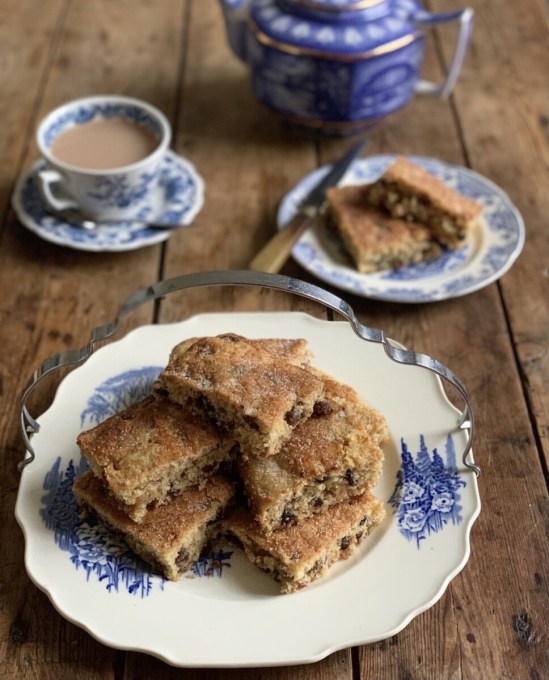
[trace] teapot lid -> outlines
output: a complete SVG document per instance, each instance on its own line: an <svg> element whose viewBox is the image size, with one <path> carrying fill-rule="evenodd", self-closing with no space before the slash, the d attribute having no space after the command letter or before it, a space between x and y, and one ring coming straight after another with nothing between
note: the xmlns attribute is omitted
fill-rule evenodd
<svg viewBox="0 0 549 680"><path fill-rule="evenodd" d="M403 38L410 39L417 37L417 32L410 19L419 8L416 0L255 0L250 7L250 25L258 40L272 47L298 54L311 51L321 57L324 53L330 57L356 57Z"/></svg>
<svg viewBox="0 0 549 680"><path fill-rule="evenodd" d="M337 13L348 11L353 11L368 8L385 2L385 0L287 0L285 4L294 6L296 9L300 8L309 8L315 10Z"/></svg>

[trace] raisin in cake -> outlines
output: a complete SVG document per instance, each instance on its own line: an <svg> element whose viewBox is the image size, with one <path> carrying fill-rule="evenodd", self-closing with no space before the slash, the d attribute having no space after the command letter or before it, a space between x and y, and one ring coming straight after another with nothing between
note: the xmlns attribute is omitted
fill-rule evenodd
<svg viewBox="0 0 549 680"><path fill-rule="evenodd" d="M325 384L324 400L317 403L312 417L297 426L279 453L269 457L240 460L237 467L251 511L260 528L267 533L302 521L351 495L357 495L376 484L382 471L383 452L380 447L388 438L387 425L382 415L364 403L354 389L318 372Z"/></svg>
<svg viewBox="0 0 549 680"><path fill-rule="evenodd" d="M221 476L210 477L203 487L191 487L165 504L148 511L140 524L134 522L115 502L102 481L89 470L75 481L73 488L78 504L85 510L96 515L111 528L122 534L129 547L155 570L171 580L175 580L195 562L207 546L212 534L216 531L216 523L233 498L234 492L233 485Z"/></svg>
<svg viewBox="0 0 549 680"><path fill-rule="evenodd" d="M351 257L358 271L365 273L388 269L394 269L438 257L441 252L440 246L432 237L431 231L426 226L391 216L375 208L369 208L366 201L366 187L361 184L330 188L325 192L328 206L327 217L328 225L338 233L345 248Z"/></svg>
<svg viewBox="0 0 549 680"><path fill-rule="evenodd" d="M79 435L77 441L83 456L88 460L95 475L104 480L110 492L132 519L139 522L144 516L149 505L163 503L171 496L190 486L205 484L208 476L217 471L223 462L230 460L234 440L221 435L207 420L192 413L180 405L160 397L149 397Z"/></svg>
<svg viewBox="0 0 549 680"><path fill-rule="evenodd" d="M421 167L402 157L398 157L387 169L379 180L367 186L366 193L367 203L371 206L382 207L395 217L409 220L420 223L429 228L434 238L444 245L452 249L458 248L463 242L469 230L482 211L482 206L474 200L459 193Z"/></svg>
<svg viewBox="0 0 549 680"><path fill-rule="evenodd" d="M249 511L241 507L231 511L220 525L229 541L243 550L248 559L260 569L269 574L278 582L282 593L290 593L304 587L323 576L335 561L348 558L365 538L384 519L385 511L380 501L368 491L332 506L297 525L291 526L266 535L256 523Z"/></svg>
<svg viewBox="0 0 549 680"><path fill-rule="evenodd" d="M204 413L220 427L231 433L239 443L243 455L272 455L277 452L296 426L312 414L315 403L322 398L324 386L321 380L306 370L283 359L238 335L224 334L219 336L201 338L190 344L186 342L183 347L176 346L172 352L167 366L161 373L155 387L156 391L167 394L171 400L186 405L198 413Z"/></svg>

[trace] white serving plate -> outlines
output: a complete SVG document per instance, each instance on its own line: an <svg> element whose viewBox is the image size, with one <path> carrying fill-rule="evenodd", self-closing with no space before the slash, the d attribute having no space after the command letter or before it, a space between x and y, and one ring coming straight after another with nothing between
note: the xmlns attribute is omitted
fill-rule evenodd
<svg viewBox="0 0 549 680"><path fill-rule="evenodd" d="M339 649L378 641L398 633L416 616L434 604L468 560L471 527L481 508L475 474L460 462L468 433L456 428L459 413L447 400L438 377L423 368L399 365L387 358L381 345L358 339L347 322L326 322L299 312L203 314L175 324L141 327L95 353L61 382L51 407L39 418L40 431L31 438L37 458L23 469L15 513L26 537L25 566L33 582L46 593L60 613L109 647L150 653L173 665L191 667L232 667L281 665L314 662ZM355 388L363 398L386 415L391 437L381 480L375 491L387 507L387 519L349 560L336 564L325 578L296 593L281 596L275 583L230 548L196 564L193 571L174 583L154 575L100 525L88 525L78 517L70 488L73 476L83 467L75 441L78 433L142 395L167 359L171 348L185 338L229 331L252 337L306 337L314 354L313 364Z"/></svg>

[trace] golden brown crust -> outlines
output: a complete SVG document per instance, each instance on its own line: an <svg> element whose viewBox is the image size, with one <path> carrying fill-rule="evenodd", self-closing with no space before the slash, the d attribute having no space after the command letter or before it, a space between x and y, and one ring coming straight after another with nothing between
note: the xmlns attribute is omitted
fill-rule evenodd
<svg viewBox="0 0 549 680"><path fill-rule="evenodd" d="M380 446L389 437L384 417L362 401L357 392L310 365L306 340L277 339L250 341L229 332L216 337L190 338L175 347L153 395L78 437L78 444L94 468L75 482L73 490L80 505L94 513L123 536L132 550L169 579L175 579L197 559L210 539L222 537L225 529L234 540L241 540L250 559L280 582L282 592L291 592L322 576L334 561L348 557L358 544L383 519L383 507L366 489L375 484L381 471L383 456ZM216 473L216 466L227 457L237 460L246 498L253 511L234 512L228 524L216 521L235 495L233 484ZM291 524L280 531L280 520L285 511L294 512ZM240 454L235 438L245 451ZM219 427L230 434L219 435Z"/></svg>
<svg viewBox="0 0 549 680"><path fill-rule="evenodd" d="M339 234L357 269L364 273L391 268L398 268L436 257L440 254L441 250L437 243L433 241L430 230L422 225L392 217L378 209L368 207L366 188L359 184L328 189L326 193L329 208L328 217L330 224Z"/></svg>
<svg viewBox="0 0 549 680"><path fill-rule="evenodd" d="M383 208L395 217L419 223L429 228L434 239L454 250L462 245L469 231L482 210L482 206L474 200L459 193L424 169L403 157L398 157L387 169L379 180L366 186L366 199L369 206Z"/></svg>
<svg viewBox="0 0 549 680"><path fill-rule="evenodd" d="M141 524L134 522L116 503L101 480L89 471L75 481L73 488L77 500L80 505L90 510L111 527L122 534L132 549L155 569L160 569L168 579L174 580L197 559L209 539L208 526L215 521L234 496L234 486L224 478L217 476L208 479L203 488L193 487L174 497L168 503L148 511Z"/></svg>
<svg viewBox="0 0 549 680"><path fill-rule="evenodd" d="M311 353L308 347L307 339L299 338L264 338L254 339L246 338L246 341L254 345L278 358L296 366L307 367L311 359ZM182 354L201 338L197 336L183 341L176 346L171 352L177 354Z"/></svg>
<svg viewBox="0 0 549 680"><path fill-rule="evenodd" d="M238 468L250 506L258 523L264 531L269 532L300 521L351 495L359 494L377 483L382 470L383 452L380 446L389 438L384 417L363 402L355 390L317 371L325 386L324 400L317 405L316 415L298 425L279 453L267 458L252 458L239 462Z"/></svg>
<svg viewBox="0 0 549 680"><path fill-rule="evenodd" d="M398 188L410 195L414 195L441 211L455 217L460 217L467 221L474 219L482 210L482 206L474 200L459 193L423 168L400 156L387 169L383 176L385 180L396 184Z"/></svg>
<svg viewBox="0 0 549 680"><path fill-rule="evenodd" d="M211 472L230 457L233 440L222 437L207 420L168 400L150 396L91 429L81 433L76 440L83 455L90 463L95 474L104 479L117 502L127 505L126 510L137 522L144 516L148 503L163 503L169 495L199 481L200 476L206 478L205 467Z"/></svg>
<svg viewBox="0 0 549 680"><path fill-rule="evenodd" d="M322 576L336 560L347 558L373 529L384 519L385 511L379 500L368 491L335 505L303 522L266 535L254 521L249 512L241 507L231 512L222 523L223 529L232 540L243 549L248 558L261 569L270 573L280 584L282 593L292 592L307 585Z"/></svg>
<svg viewBox="0 0 549 680"><path fill-rule="evenodd" d="M219 336L200 338L189 346L173 348L167 368L159 375L158 385L176 402L187 404L196 411L205 412L221 426L230 430L238 441L245 455L273 455L288 437L295 426L312 413L315 402L322 397L323 387L322 382L306 370L276 357L257 344L251 343L241 336L227 333Z"/></svg>

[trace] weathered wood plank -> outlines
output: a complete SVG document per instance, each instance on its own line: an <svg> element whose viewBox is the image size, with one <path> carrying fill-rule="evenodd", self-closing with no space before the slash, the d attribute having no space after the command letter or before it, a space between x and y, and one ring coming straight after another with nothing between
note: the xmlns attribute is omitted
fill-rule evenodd
<svg viewBox="0 0 549 680"><path fill-rule="evenodd" d="M280 199L303 175L316 167L315 146L310 140L289 135L277 117L262 107L251 92L247 70L230 51L225 36L220 7L215 3L201 4L193 3L190 18L188 51L185 61L185 74L175 143L177 151L192 161L205 180L207 201L195 223L197 227L174 235L166 249L164 276L168 277L187 272L209 270L246 269L248 262L275 230L276 213ZM162 306L161 320L181 319L192 313L228 309L275 308L284 309L293 304L303 310L305 302L258 294L255 290L221 288L205 290L165 301Z"/></svg>
<svg viewBox="0 0 549 680"><path fill-rule="evenodd" d="M162 678L162 680L328 680L353 680L351 656L349 649L332 654L325 659L314 664L268 668L214 669L181 669L171 668L159 661L152 658L130 653L127 658L124 678L129 680L138 676L145 678Z"/></svg>
<svg viewBox="0 0 549 680"><path fill-rule="evenodd" d="M474 168L492 178L505 190L521 212L526 225L526 241L523 253L509 274L504 277L501 284L516 349L525 378L525 384L547 465L549 458L549 401L546 388L549 378L549 355L546 350L549 342L549 295L547 221L549 209L549 144L548 140L549 102L545 75L549 67L548 30L545 4L535 2L527 13L504 2L495 0L487 3L472 3L476 10L475 28L478 38L469 59L469 75L458 92L456 99L463 121L464 135Z"/></svg>

